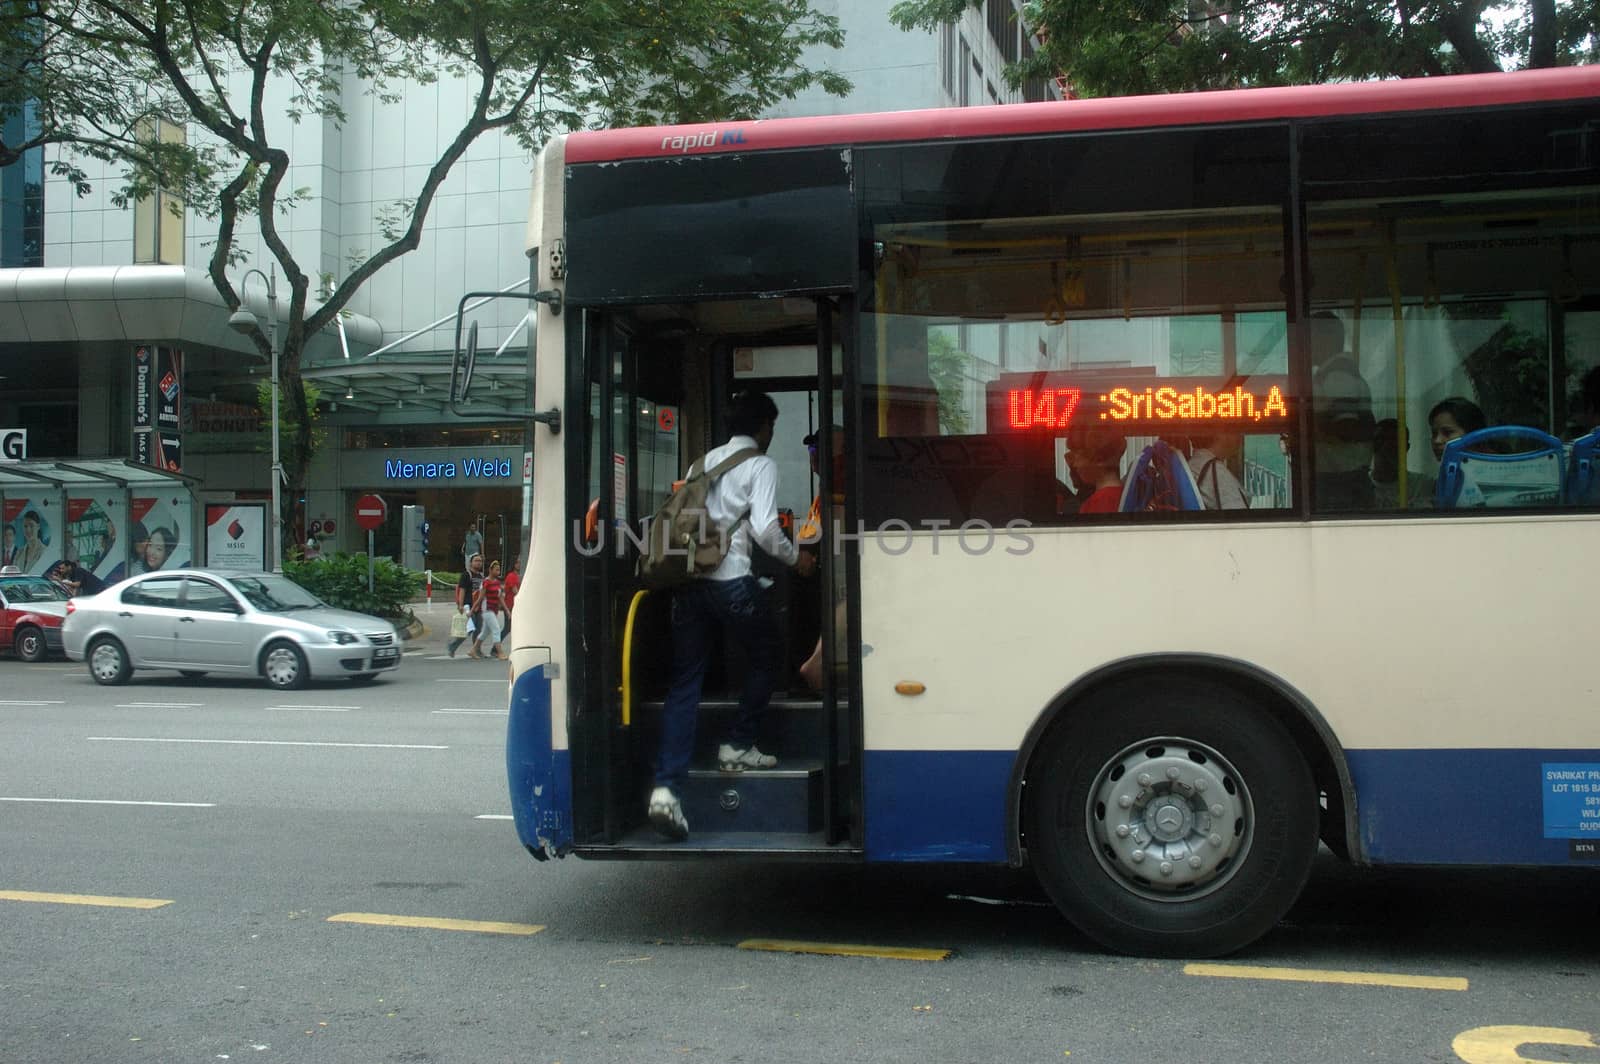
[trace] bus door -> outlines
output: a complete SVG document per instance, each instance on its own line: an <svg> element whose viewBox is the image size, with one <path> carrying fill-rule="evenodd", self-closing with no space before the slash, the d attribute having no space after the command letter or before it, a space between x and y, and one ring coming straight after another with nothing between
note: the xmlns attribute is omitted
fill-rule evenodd
<svg viewBox="0 0 1600 1064"><path fill-rule="evenodd" d="M570 713L576 846L592 856L658 849L710 853L850 850L855 787L848 769L857 763L850 705L847 640L832 639L814 689L800 673L839 612L821 608L824 586L845 587L842 556L830 558L820 571L834 580L796 580L790 571L756 551L752 565L778 620L780 645L776 688L757 746L781 758L775 770L721 773L715 750L734 714L748 665L734 640L714 653L699 707L696 751L683 799L691 830L687 843L657 837L645 817L672 657L671 592L648 590L637 577L637 561L651 516L695 459L727 439L723 410L732 391L753 386L769 392L780 407L777 433L769 454L779 465L780 501L794 536L819 492L805 438L824 426L819 385L836 378L834 366L818 366L818 351L832 349L836 314L824 300L821 319L812 300L766 300L684 307L585 313L589 436L573 442L584 453L581 548L574 557L581 594L583 646L574 648L583 676ZM830 438L818 446L825 455L837 442ZM833 411L847 408L835 392Z"/></svg>

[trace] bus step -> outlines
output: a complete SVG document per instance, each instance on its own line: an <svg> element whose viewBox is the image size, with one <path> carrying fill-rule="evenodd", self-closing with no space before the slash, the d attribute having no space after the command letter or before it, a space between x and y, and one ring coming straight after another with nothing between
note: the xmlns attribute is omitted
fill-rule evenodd
<svg viewBox="0 0 1600 1064"><path fill-rule="evenodd" d="M680 798L692 831L810 833L821 829L822 817L823 772L821 762L782 762L776 769L726 772L715 769L690 770Z"/></svg>

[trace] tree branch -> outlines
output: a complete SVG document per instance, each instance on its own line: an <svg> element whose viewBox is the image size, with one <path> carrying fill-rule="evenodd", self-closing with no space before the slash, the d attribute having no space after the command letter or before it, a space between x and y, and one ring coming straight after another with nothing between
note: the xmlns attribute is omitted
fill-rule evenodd
<svg viewBox="0 0 1600 1064"><path fill-rule="evenodd" d="M1468 72L1481 73L1499 72L1501 68L1492 54L1477 35L1477 24L1486 0L1468 0L1454 10L1441 16L1440 27L1445 36L1460 57Z"/></svg>

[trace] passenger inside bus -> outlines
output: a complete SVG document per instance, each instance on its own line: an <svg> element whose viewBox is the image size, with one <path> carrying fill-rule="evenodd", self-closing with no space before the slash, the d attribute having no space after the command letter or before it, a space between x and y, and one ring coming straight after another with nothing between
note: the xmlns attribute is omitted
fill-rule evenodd
<svg viewBox="0 0 1600 1064"><path fill-rule="evenodd" d="M1409 453L1409 429L1402 434L1397 419L1386 418L1378 422L1373 447L1373 457L1370 473L1376 505L1385 510L1426 508L1431 505L1434 484L1432 476L1413 470L1407 464L1406 485L1406 502L1402 505L1399 501L1399 471L1401 463Z"/></svg>
<svg viewBox="0 0 1600 1064"><path fill-rule="evenodd" d="M1367 510L1375 504L1369 472L1372 460L1372 443L1376 425L1370 389L1353 354L1346 349L1344 324L1332 311L1314 313L1311 324L1313 426L1317 496L1324 510Z"/></svg>
<svg viewBox="0 0 1600 1064"><path fill-rule="evenodd" d="M1441 400L1430 409L1428 419L1433 453L1436 461L1441 460L1447 443L1469 433L1487 427L1488 421L1482 409L1469 399L1457 396Z"/></svg>
<svg viewBox="0 0 1600 1064"><path fill-rule="evenodd" d="M730 440L706 453L702 468L711 468L743 450L762 452L723 473L709 489L705 510L720 529L732 531L722 563L704 578L695 578L673 590L671 616L673 656L670 686L663 709L653 789L647 807L647 816L659 834L673 840L687 839L689 830L680 797L693 754L698 710L718 631L741 645L748 663L737 714L718 748L717 761L722 772L773 768L779 760L755 746L758 727L767 709L777 677L780 635L766 587L752 574L752 549L756 544L780 562L807 576L815 569L815 557L801 555L780 528L777 511L778 477L776 464L764 453L772 441L778 410L770 395L745 391L734 397L727 418Z"/></svg>
<svg viewBox="0 0 1600 1064"><path fill-rule="evenodd" d="M1231 434L1190 435L1188 463L1194 475L1204 507L1209 510L1248 509L1249 503L1242 485L1232 469L1242 450L1243 437Z"/></svg>
<svg viewBox="0 0 1600 1064"><path fill-rule="evenodd" d="M1600 365L1596 365L1585 373L1580 382L1577 409L1577 417L1580 435L1588 434L1600 427Z"/></svg>
<svg viewBox="0 0 1600 1064"><path fill-rule="evenodd" d="M1082 501L1077 511L1081 514L1114 513L1118 511L1123 487L1120 472L1120 464L1127 445L1122 434L1114 430L1097 427L1075 427L1069 429L1066 462L1075 484L1075 489Z"/></svg>

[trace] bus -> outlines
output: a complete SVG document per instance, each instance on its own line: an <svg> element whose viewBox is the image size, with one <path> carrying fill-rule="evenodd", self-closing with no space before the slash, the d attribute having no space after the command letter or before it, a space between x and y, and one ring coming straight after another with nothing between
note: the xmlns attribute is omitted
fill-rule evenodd
<svg viewBox="0 0 1600 1064"><path fill-rule="evenodd" d="M1270 931L1299 896L1321 845L1356 865L1600 866L1600 673L1589 665L1592 563L1600 516L1589 482L1600 400L1600 66L1489 75L573 133L551 139L537 159L526 247L531 264L532 528L513 625L507 765L515 829L534 858L806 860L1030 866L1065 918L1106 949L1146 955L1222 956ZM672 650L671 593L646 587L637 565L651 515L704 452L725 441L729 396L748 389L773 397L780 509L799 518L819 506L818 576L755 562L781 631L780 676L758 745L780 759L772 771L719 772L714 749L749 666L734 646L716 652L700 708L696 764L682 796L690 837L662 839L645 815Z"/></svg>

